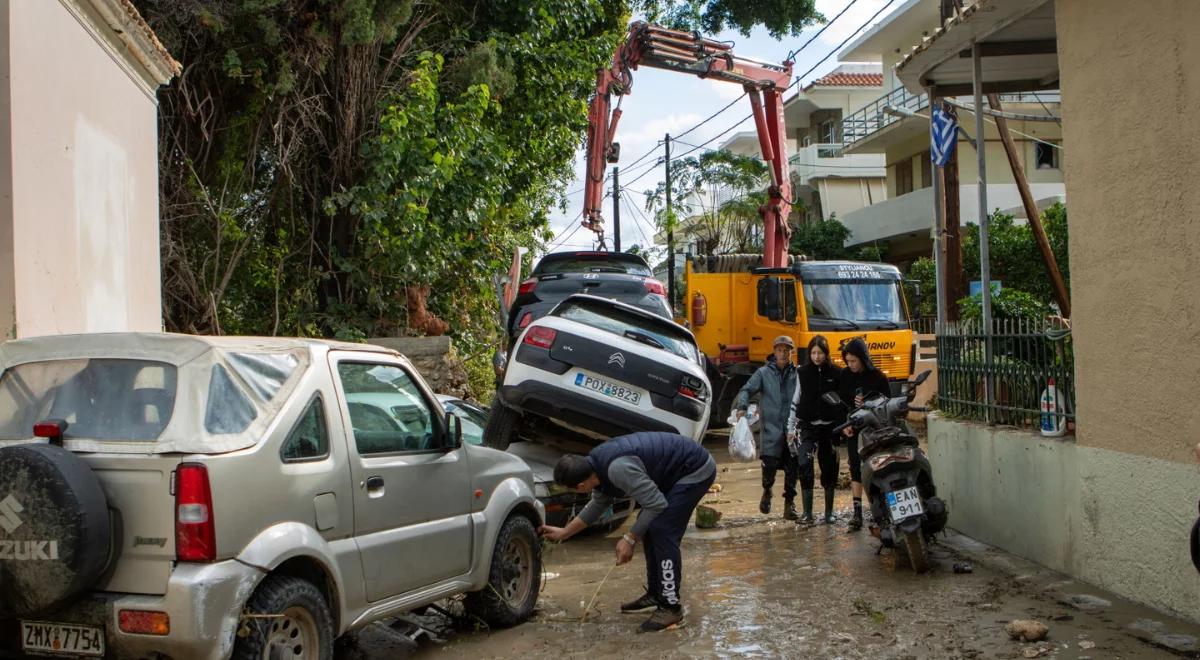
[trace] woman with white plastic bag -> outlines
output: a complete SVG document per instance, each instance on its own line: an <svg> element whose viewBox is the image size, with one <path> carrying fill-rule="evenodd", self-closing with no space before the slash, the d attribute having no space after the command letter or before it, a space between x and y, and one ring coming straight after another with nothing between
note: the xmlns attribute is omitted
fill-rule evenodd
<svg viewBox="0 0 1200 660"><path fill-rule="evenodd" d="M729 453L736 461L749 462L757 460L758 455L753 432L751 427L757 420L757 405L752 403L748 410L748 415L739 417L734 411L727 421L731 426L729 445Z"/></svg>

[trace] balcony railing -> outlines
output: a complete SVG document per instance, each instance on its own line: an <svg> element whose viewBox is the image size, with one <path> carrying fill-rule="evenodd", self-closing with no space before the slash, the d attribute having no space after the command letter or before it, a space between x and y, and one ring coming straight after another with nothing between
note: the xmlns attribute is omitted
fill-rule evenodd
<svg viewBox="0 0 1200 660"><path fill-rule="evenodd" d="M904 118L907 114L920 112L928 108L928 97L924 94L912 94L905 87L900 87L870 103L843 119L842 130L844 144L849 145L871 135ZM1061 103L1061 97L1058 91L1025 92L1001 94L999 98L1006 103L1044 104ZM969 104L972 99L959 97L958 100Z"/></svg>

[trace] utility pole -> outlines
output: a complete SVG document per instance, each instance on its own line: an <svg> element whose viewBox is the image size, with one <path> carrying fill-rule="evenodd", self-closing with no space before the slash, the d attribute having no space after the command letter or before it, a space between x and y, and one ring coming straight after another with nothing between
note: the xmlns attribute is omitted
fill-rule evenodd
<svg viewBox="0 0 1200 660"><path fill-rule="evenodd" d="M614 229L614 251L621 252L620 202L619 168L615 165L612 170L613 190L613 207Z"/></svg>
<svg viewBox="0 0 1200 660"><path fill-rule="evenodd" d="M946 321L959 321L958 302L963 296L963 268L961 234L961 213L959 167L958 163L959 149L955 148L942 172L943 180L944 210L944 241L945 259L943 271L943 286L946 303Z"/></svg>
<svg viewBox="0 0 1200 660"><path fill-rule="evenodd" d="M943 167L931 161L934 205L934 224L933 228L934 248L935 276L936 325L935 332L943 332L941 328L947 321L946 313L947 307L946 291L944 282L946 266L945 235L944 229L945 223L945 210L943 190ZM933 117L933 110L939 102L938 98L934 96L932 90L926 90L929 108Z"/></svg>
<svg viewBox="0 0 1200 660"><path fill-rule="evenodd" d="M986 139L983 111L983 96L982 59L981 46L977 41L972 44L973 74L973 88L977 153L977 175L979 214L980 269L983 331L985 338L985 388L986 394L985 403L990 407L994 400L994 383L990 371L992 363L993 346L990 336L993 331L992 322L989 235L989 219L987 213ZM990 411L986 418L991 421Z"/></svg>
<svg viewBox="0 0 1200 660"><path fill-rule="evenodd" d="M667 288L669 305L674 316L675 310L675 264L674 223L672 215L672 188L671 165L671 138L668 132L665 136L665 179L667 230L668 256L668 279Z"/></svg>

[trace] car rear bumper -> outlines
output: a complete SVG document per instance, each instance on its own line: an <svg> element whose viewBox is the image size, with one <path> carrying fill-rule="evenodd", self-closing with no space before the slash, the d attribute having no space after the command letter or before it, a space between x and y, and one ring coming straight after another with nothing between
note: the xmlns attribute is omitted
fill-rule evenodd
<svg viewBox="0 0 1200 660"><path fill-rule="evenodd" d="M210 564L178 564L173 571L165 594L160 596L93 592L82 597L67 607L52 614L29 618L37 621L99 626L104 628L107 657L122 658L222 659L230 655L243 605L262 576L261 570L231 560ZM119 630L119 613L124 609L167 613L171 631L163 636L127 633ZM2 621L0 627L0 652L20 653L21 646L19 621Z"/></svg>
<svg viewBox="0 0 1200 660"><path fill-rule="evenodd" d="M572 392L553 385L535 381L525 381L518 384L501 386L498 394L505 405L521 411L560 421L611 436L615 436L638 431L660 431L676 433L681 432L675 425L607 403L581 393Z"/></svg>

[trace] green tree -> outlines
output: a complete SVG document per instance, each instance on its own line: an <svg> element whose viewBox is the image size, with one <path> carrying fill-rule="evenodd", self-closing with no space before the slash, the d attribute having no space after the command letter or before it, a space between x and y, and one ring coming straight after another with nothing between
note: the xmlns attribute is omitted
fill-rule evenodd
<svg viewBox="0 0 1200 660"><path fill-rule="evenodd" d="M925 316L934 316L937 312L936 287L936 266L932 258L922 257L911 263L905 275L905 291L907 299L914 317Z"/></svg>
<svg viewBox="0 0 1200 660"><path fill-rule="evenodd" d="M766 201L767 165L759 159L722 150L717 150L672 162L672 214L665 213L666 183L661 181L656 188L646 192L646 209L654 215L660 228L665 231L670 224L676 233L676 240L698 245L697 252L706 255L745 252L753 241L751 227L758 219L757 208Z"/></svg>
<svg viewBox="0 0 1200 660"><path fill-rule="evenodd" d="M1040 303L1048 305L1053 299L1052 287L1031 228L1026 224L1017 224L1012 216L998 211L989 216L989 251L990 275L993 280L1001 281L1004 289L1012 289L1030 294ZM1059 202L1043 211L1043 224L1059 267L1069 288L1069 257L1067 249L1068 237L1066 207ZM967 281L979 279L979 227L973 223L964 227L962 246L964 271Z"/></svg>

